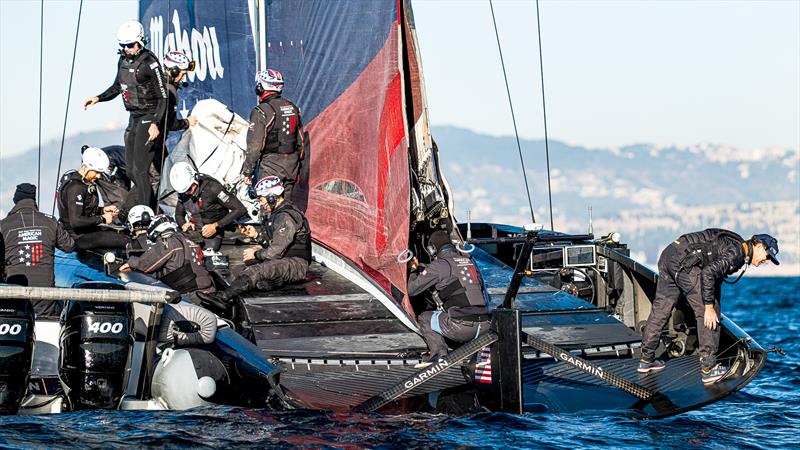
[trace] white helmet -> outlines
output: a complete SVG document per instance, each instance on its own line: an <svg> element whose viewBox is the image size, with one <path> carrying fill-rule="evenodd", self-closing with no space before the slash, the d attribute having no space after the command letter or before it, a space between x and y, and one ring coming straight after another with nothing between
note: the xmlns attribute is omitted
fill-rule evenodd
<svg viewBox="0 0 800 450"><path fill-rule="evenodd" d="M137 42L144 47L144 30L142 24L136 20L131 20L122 24L118 30L117 35L117 40L122 47Z"/></svg>
<svg viewBox="0 0 800 450"><path fill-rule="evenodd" d="M188 162L182 161L175 164L170 171L170 184L175 191L179 193L186 193L196 181L197 172Z"/></svg>
<svg viewBox="0 0 800 450"><path fill-rule="evenodd" d="M127 225L130 231L132 232L136 230L144 230L148 229L152 219L155 215L154 211L149 206L143 205L136 205L130 209L127 218Z"/></svg>
<svg viewBox="0 0 800 450"><path fill-rule="evenodd" d="M178 70L189 71L193 71L196 63L183 53L178 51L170 51L164 58L164 66L168 69L178 68Z"/></svg>
<svg viewBox="0 0 800 450"><path fill-rule="evenodd" d="M82 165L86 167L87 169L106 174L110 173L110 162L108 157L102 149L95 147L86 147L82 152Z"/></svg>
<svg viewBox="0 0 800 450"><path fill-rule="evenodd" d="M282 75L279 71L271 69L267 69L258 72L255 77L256 85L256 91L258 95L265 91L283 92L284 81Z"/></svg>
<svg viewBox="0 0 800 450"><path fill-rule="evenodd" d="M262 197L266 197L270 195L278 196L283 194L284 190L283 184L280 178L275 176L267 176L258 181L254 188L257 196Z"/></svg>
<svg viewBox="0 0 800 450"><path fill-rule="evenodd" d="M164 233L170 232L173 233L178 230L178 226L174 218L165 214L161 214L154 217L148 229L148 239L152 241L156 241L156 239Z"/></svg>

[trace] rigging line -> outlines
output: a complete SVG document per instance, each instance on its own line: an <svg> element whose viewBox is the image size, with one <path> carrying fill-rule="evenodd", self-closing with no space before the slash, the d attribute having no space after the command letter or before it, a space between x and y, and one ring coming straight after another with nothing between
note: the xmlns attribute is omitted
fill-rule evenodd
<svg viewBox="0 0 800 450"><path fill-rule="evenodd" d="M490 9L500 57L501 63L509 105L512 117L512 121L514 129L522 171L524 181L529 205L532 222L536 222L532 204L532 200L523 157L518 132L508 80L497 26L492 0L489 0Z"/></svg>
<svg viewBox="0 0 800 450"><path fill-rule="evenodd" d="M540 75L542 94L543 119L544 125L544 135L546 154L546 160L547 176L548 190L549 210L550 214L551 230L555 230L554 225L552 200L551 181L549 150L549 144L547 128L544 79L543 70L542 42L541 35L539 4L539 0L536 0L536 6L537 28L539 53L540 71Z"/></svg>
<svg viewBox="0 0 800 450"><path fill-rule="evenodd" d="M161 181L164 176L163 172L166 152L167 134L167 115L171 113L169 109L169 89L167 89L167 100L163 120L163 126L160 132L161 136L161 147L160 164L156 171L159 173L159 186L156 187L156 197L158 197L158 192L160 189ZM166 32L166 36L169 36L171 27L170 15L171 9L171 1L167 0L167 13L165 17L167 22ZM160 214L160 202L157 198L155 212ZM167 46L162 46L162 61L166 54ZM169 82L166 78L166 74L165 72L163 81ZM177 107L178 97L176 93L176 109ZM175 88L177 93L178 86L176 84Z"/></svg>
<svg viewBox="0 0 800 450"><path fill-rule="evenodd" d="M42 114L43 68L43 29L44 7L44 0L40 0L40 42L39 65L39 94L38 117L38 146L37 169L37 205L41 206L41 194L42 190L41 181L41 158Z"/></svg>
<svg viewBox="0 0 800 450"><path fill-rule="evenodd" d="M56 193L57 190L63 158L64 143L71 96L71 92L77 48L82 12L83 0L80 0L78 16L74 44L68 89L68 92L63 126L58 165L56 175ZM54 198L51 215L55 214L56 202L55 195Z"/></svg>

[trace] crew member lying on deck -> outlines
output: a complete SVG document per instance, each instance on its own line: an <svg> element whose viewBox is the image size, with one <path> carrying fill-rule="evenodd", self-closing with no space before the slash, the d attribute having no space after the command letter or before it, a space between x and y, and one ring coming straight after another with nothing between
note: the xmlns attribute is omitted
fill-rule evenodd
<svg viewBox="0 0 800 450"><path fill-rule="evenodd" d="M713 383L724 377L728 370L725 366L716 363L720 334L720 290L723 279L739 270L748 263L757 266L769 260L778 265L777 255L778 251L777 240L766 234L758 234L747 240L730 231L719 229L707 229L702 231L685 234L667 246L660 256L658 263L659 277L651 312L644 329L642 343L642 358L637 372L644 373L664 369L665 362L655 359L655 353L664 327L667 323L680 296L684 296L695 313L701 366L701 376L703 383Z"/></svg>
<svg viewBox="0 0 800 450"><path fill-rule="evenodd" d="M172 217L163 214L154 217L148 231L148 238L152 242L141 256L133 256L120 268L121 272L135 270L145 273L153 273L157 279L179 292L187 295L195 305L200 303L197 293L201 292L210 293L214 291L210 275L203 265L202 261L203 255L201 249L178 231L178 226Z"/></svg>
<svg viewBox="0 0 800 450"><path fill-rule="evenodd" d="M243 260L248 266L234 279L229 288L212 295L198 294L204 303L216 309L226 309L235 296L255 288L264 291L274 289L286 284L303 280L306 276L311 258L311 234L309 224L302 212L283 197L284 190L281 180L273 175L260 179L254 188L262 208L262 229L259 233L253 226L241 227L241 231L258 242L262 248L249 248L243 251Z"/></svg>
<svg viewBox="0 0 800 450"><path fill-rule="evenodd" d="M476 267L469 257L458 252L445 231L439 230L431 234L429 241L429 249L436 258L421 272L417 272L417 258L412 259L408 287L408 296L416 296L431 288L439 306L438 311L426 311L419 315L418 320L422 329L424 338L430 350L430 358L425 362L418 364L416 368L425 368L436 362L449 352L444 337L459 342L468 342L489 331L490 325L486 300L483 294L482 281Z"/></svg>

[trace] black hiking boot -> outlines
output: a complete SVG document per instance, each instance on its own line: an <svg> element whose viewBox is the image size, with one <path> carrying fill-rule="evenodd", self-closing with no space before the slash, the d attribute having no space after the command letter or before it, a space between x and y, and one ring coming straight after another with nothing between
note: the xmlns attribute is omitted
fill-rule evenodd
<svg viewBox="0 0 800 450"><path fill-rule="evenodd" d="M229 288L211 293L206 293L198 291L196 295L201 301L201 306L209 307L214 310L219 310L226 311L231 305L233 298L251 289L250 280L245 277L237 277L231 284Z"/></svg>

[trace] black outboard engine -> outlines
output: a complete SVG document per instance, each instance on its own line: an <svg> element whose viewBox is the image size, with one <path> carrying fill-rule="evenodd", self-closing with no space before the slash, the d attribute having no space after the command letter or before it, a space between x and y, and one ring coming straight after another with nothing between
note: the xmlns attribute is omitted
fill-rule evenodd
<svg viewBox="0 0 800 450"><path fill-rule="evenodd" d="M132 305L128 303L99 303L74 301L68 303L62 315L62 324L60 341L59 376L70 405L71 409L115 409L119 407L127 387L134 338Z"/></svg>
<svg viewBox="0 0 800 450"><path fill-rule="evenodd" d="M34 310L29 300L1 300L0 305L0 414L16 414L26 393L31 370L35 339L34 326Z"/></svg>

